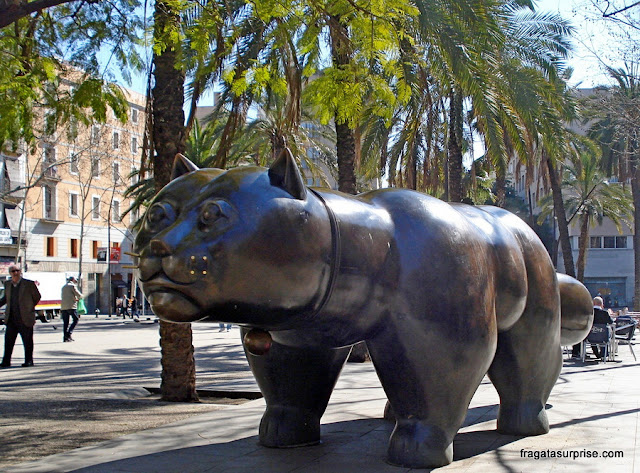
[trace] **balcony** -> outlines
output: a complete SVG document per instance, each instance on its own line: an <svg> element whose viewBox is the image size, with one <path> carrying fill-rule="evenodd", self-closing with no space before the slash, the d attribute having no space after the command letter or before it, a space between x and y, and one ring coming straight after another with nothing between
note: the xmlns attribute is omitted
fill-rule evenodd
<svg viewBox="0 0 640 473"><path fill-rule="evenodd" d="M62 210L58 207L51 205L45 204L43 211L43 216L39 220L46 223L59 224L64 222L60 218Z"/></svg>
<svg viewBox="0 0 640 473"><path fill-rule="evenodd" d="M42 175L45 180L59 182L61 178L58 173L56 164L50 162L44 161L42 164Z"/></svg>

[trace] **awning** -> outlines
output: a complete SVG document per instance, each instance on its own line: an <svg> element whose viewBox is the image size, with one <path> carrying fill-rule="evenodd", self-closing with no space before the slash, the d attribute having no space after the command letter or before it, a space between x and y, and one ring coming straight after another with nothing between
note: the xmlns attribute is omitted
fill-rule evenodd
<svg viewBox="0 0 640 473"><path fill-rule="evenodd" d="M20 171L20 163L18 159L5 158L4 161L6 171L6 175L8 179L8 185L9 189L14 189L22 186L22 189L18 191L9 194L7 197L16 199L21 200L25 198L26 191L24 188L25 184Z"/></svg>
<svg viewBox="0 0 640 473"><path fill-rule="evenodd" d="M17 236L19 228L20 220L20 209L18 208L11 209L5 208L5 214L8 226L12 231L12 236Z"/></svg>

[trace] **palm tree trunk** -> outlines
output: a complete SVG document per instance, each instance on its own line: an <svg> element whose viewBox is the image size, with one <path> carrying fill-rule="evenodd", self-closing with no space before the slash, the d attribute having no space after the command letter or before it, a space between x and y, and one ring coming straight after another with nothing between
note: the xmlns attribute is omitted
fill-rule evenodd
<svg viewBox="0 0 640 473"><path fill-rule="evenodd" d="M352 194L356 193L355 163L356 157L355 136L354 132L346 122L339 120L337 112L334 120L336 131L336 147L338 166L338 187L340 191ZM340 15L334 15L330 17L329 25L331 44L331 49L333 65L338 68L348 65L352 59L349 33L345 25L341 23L342 19Z"/></svg>
<svg viewBox="0 0 640 473"><path fill-rule="evenodd" d="M414 140L414 143L408 157L407 167L406 174L406 187L410 189L417 190L417 158L418 160L417 151L417 146Z"/></svg>
<svg viewBox="0 0 640 473"><path fill-rule="evenodd" d="M449 157L448 162L449 177L448 184L449 187L448 200L452 202L461 202L463 194L462 185L462 159L463 161L461 140L462 134L462 94L452 89L450 93L450 117L449 124L448 153Z"/></svg>
<svg viewBox="0 0 640 473"><path fill-rule="evenodd" d="M345 123L340 124L336 121L335 125L336 131L336 147L338 166L338 189L342 192L350 194L356 194L355 158L355 140L353 130Z"/></svg>
<svg viewBox="0 0 640 473"><path fill-rule="evenodd" d="M584 281L584 275L586 263L586 259L587 249L589 245L589 218L587 214L582 214L580 221L581 225L579 243L579 247L577 265L577 279L582 282Z"/></svg>
<svg viewBox="0 0 640 473"><path fill-rule="evenodd" d="M495 182L496 190L496 205L504 209L506 201L506 177L504 168L501 166L496 169L496 184Z"/></svg>
<svg viewBox="0 0 640 473"><path fill-rule="evenodd" d="M165 49L153 57L154 67L155 85L152 92L153 102L153 141L156 154L154 158L154 172L157 192L169 182L173 160L177 153L185 153L185 133L183 103L185 74L183 70L175 67L180 44L166 44ZM195 363L193 352L191 325L160 321L160 338L162 371L161 380L161 396L163 401L177 401L186 402L198 400L195 383ZM167 42L166 31L171 28L179 29L180 18L177 12L165 1L156 1L154 19L154 35L156 40Z"/></svg>
<svg viewBox="0 0 640 473"><path fill-rule="evenodd" d="M560 244L561 244L565 273L570 276L575 277L575 270L571 246L570 242L568 225L561 187L554 165L549 157L545 157L548 169L549 177L552 190L553 200L555 213L557 220Z"/></svg>

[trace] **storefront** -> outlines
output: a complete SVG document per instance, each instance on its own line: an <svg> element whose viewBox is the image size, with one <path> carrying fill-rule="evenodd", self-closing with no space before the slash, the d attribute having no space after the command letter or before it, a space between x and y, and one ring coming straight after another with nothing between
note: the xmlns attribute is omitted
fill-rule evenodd
<svg viewBox="0 0 640 473"><path fill-rule="evenodd" d="M625 277L602 277L598 278L595 277L591 278L585 278L584 283L592 297L599 296L603 298L605 308L620 308L632 306L632 299L626 295L626 286L627 282Z"/></svg>

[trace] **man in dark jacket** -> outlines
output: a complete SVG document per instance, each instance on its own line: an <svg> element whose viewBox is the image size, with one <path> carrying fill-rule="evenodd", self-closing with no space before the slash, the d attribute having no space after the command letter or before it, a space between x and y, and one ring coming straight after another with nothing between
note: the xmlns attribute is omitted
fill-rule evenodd
<svg viewBox="0 0 640 473"><path fill-rule="evenodd" d="M0 368L7 368L11 366L11 358L17 335L20 334L24 346L25 360L23 367L33 366L33 329L36 320L35 307L40 300L41 296L36 284L32 280L23 279L21 270L17 265L12 265L8 268L12 279L4 282L4 294L0 300L0 306L6 304L5 315L6 330L5 335L5 347L4 356L0 364Z"/></svg>
<svg viewBox="0 0 640 473"><path fill-rule="evenodd" d="M598 296L593 299L594 311L594 317L593 324L613 324L614 322L611 318L607 310L603 308L604 303L601 297ZM575 358L580 358L581 354L581 343L573 346L572 355ZM592 350L597 358L601 358L600 351L598 347L592 345Z"/></svg>
<svg viewBox="0 0 640 473"><path fill-rule="evenodd" d="M610 316L609 312L604 309L603 299L598 296L593 299L594 309L594 317L593 324L613 324L614 322ZM597 358L602 358L604 355L604 348L601 349L595 345L592 345L592 349L594 354Z"/></svg>

